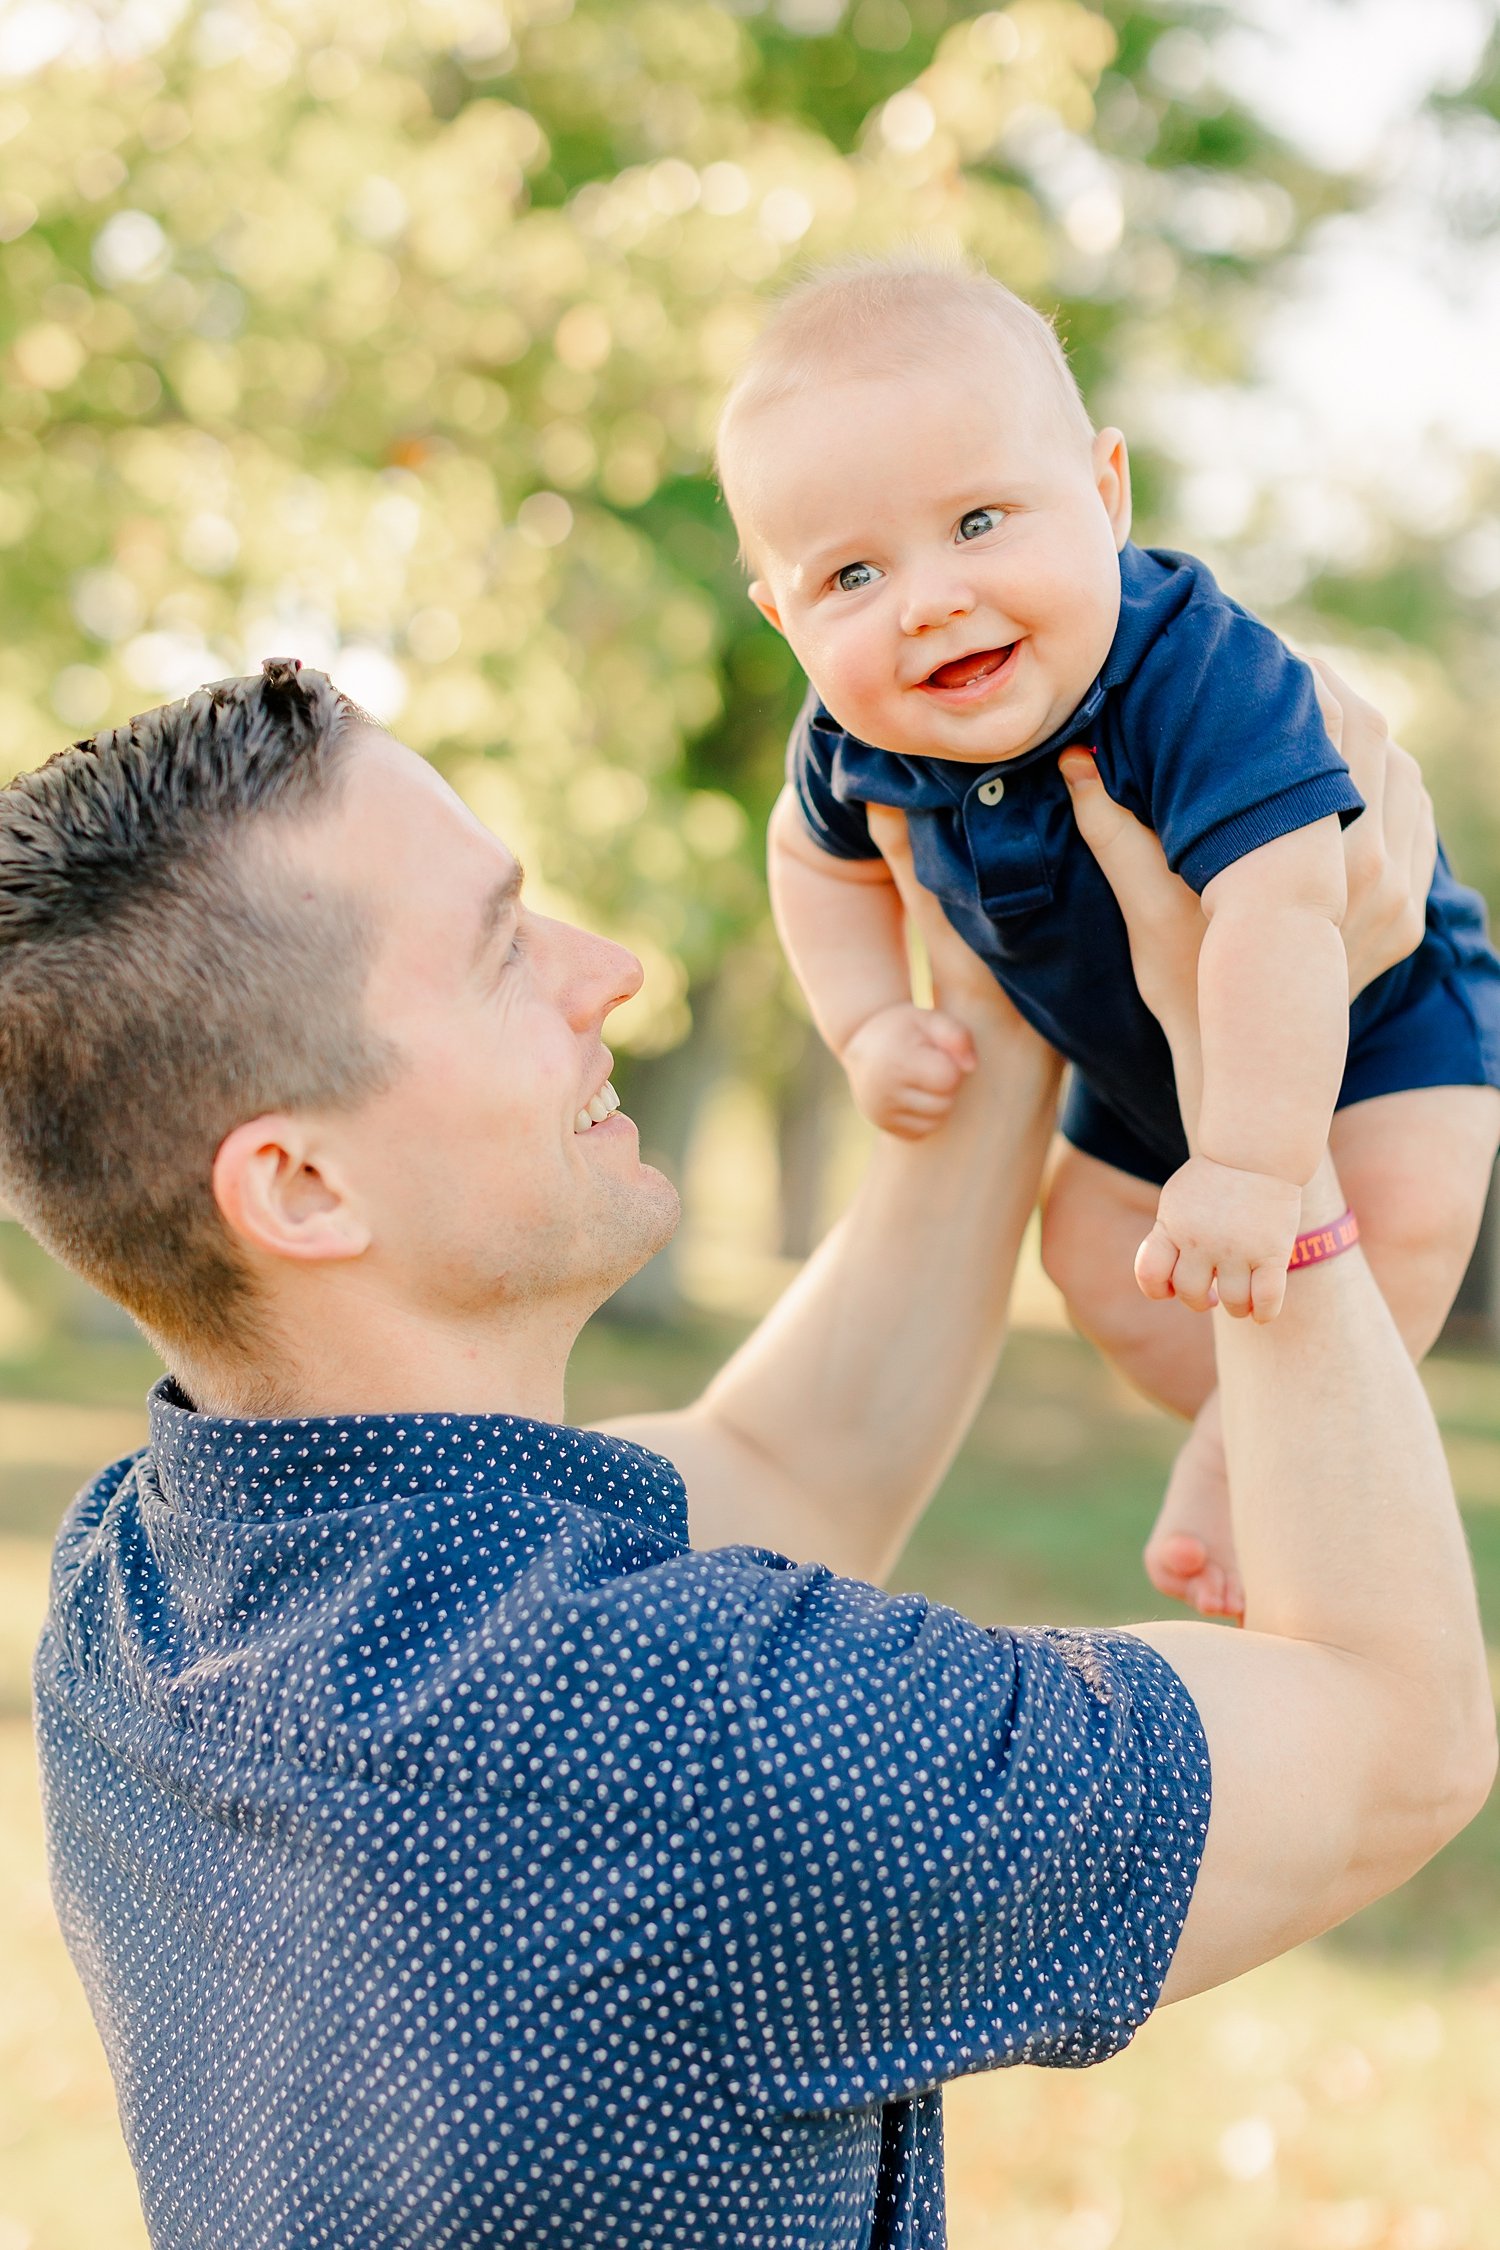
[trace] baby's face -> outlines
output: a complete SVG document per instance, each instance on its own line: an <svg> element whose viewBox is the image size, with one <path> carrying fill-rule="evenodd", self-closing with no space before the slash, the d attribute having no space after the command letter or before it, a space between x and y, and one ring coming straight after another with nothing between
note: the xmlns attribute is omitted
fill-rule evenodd
<svg viewBox="0 0 1500 2250"><path fill-rule="evenodd" d="M966 358L951 371L843 378L760 411L737 439L730 490L758 573L751 595L786 638L838 724L875 746L899 753L987 764L1021 755L1066 721L1100 671L1117 626L1120 590L1118 552L1129 531L1129 485L1123 438L1108 430L1093 441L1070 428L1039 377L988 374Z"/></svg>

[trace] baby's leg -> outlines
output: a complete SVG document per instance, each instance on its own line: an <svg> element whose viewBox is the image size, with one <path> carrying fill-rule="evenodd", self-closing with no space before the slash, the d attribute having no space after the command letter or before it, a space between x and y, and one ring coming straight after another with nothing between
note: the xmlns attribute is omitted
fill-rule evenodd
<svg viewBox="0 0 1500 2250"><path fill-rule="evenodd" d="M1195 1422L1177 1462L1144 1558L1148 1576L1160 1592L1212 1614L1236 1614L1243 1604L1234 1563L1227 1485L1218 1426L1211 1322L1173 1301L1148 1301L1134 1282L1134 1254L1155 1218L1158 1191L1153 1184L1087 1155L1063 1140L1054 1148L1043 1199L1042 1254L1045 1270L1063 1293L1073 1324L1148 1398Z"/></svg>
<svg viewBox="0 0 1500 2250"><path fill-rule="evenodd" d="M1500 1135L1500 1092L1482 1085L1414 1089L1376 1097L1339 1111L1333 1120L1330 1145L1345 1193L1359 1220L1362 1246L1413 1359L1425 1357L1440 1333L1473 1252Z"/></svg>
<svg viewBox="0 0 1500 2250"><path fill-rule="evenodd" d="M1211 1324L1174 1300L1148 1301L1134 1281L1134 1255L1154 1221L1160 1190L1152 1183L1101 1161L1060 1138L1053 1148L1043 1192L1041 1246L1043 1268L1061 1292L1075 1328L1102 1351L1138 1390L1176 1413L1192 1419L1215 1385Z"/></svg>
<svg viewBox="0 0 1500 2250"><path fill-rule="evenodd" d="M1500 1093L1486 1087L1461 1086L1404 1091L1359 1102L1335 1114L1329 1140L1346 1196L1360 1223L1361 1246L1410 1353L1420 1361L1437 1341L1472 1255L1500 1136ZM1176 1463L1146 1554L1147 1573L1159 1590L1176 1595L1179 1577L1188 1580L1184 1597L1209 1614L1242 1615L1243 1595L1235 1563L1217 1390L1203 1406ZM1204 1565L1194 1572L1194 1551L1180 1544L1184 1536L1202 1542Z"/></svg>
<svg viewBox="0 0 1500 2250"><path fill-rule="evenodd" d="M1156 1210L1153 1187L1065 1146L1053 1170L1043 1227L1043 1263L1066 1297L1075 1323L1151 1398L1196 1420L1176 1464L1145 1554L1147 1573L1159 1590L1213 1614L1238 1614L1243 1604L1235 1568L1209 1322L1175 1304L1153 1305L1140 1296L1133 1279L1133 1252ZM1363 1249L1413 1358L1425 1356L1440 1332L1473 1251L1500 1133L1500 1093L1485 1086L1410 1090L1374 1098L1336 1113L1330 1140L1344 1189L1359 1219Z"/></svg>

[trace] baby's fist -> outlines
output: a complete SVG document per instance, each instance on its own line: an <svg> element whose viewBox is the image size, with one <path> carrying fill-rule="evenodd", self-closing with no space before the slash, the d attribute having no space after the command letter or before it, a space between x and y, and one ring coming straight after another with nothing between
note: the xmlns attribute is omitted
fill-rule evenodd
<svg viewBox="0 0 1500 2250"><path fill-rule="evenodd" d="M882 1130L903 1138L918 1139L933 1131L950 1112L961 1080L975 1068L976 1056L971 1036L962 1024L938 1011L903 1002L878 1011L860 1026L845 1044L841 1057L860 1111Z"/></svg>
<svg viewBox="0 0 1500 2250"><path fill-rule="evenodd" d="M1273 1176L1222 1165L1202 1156L1190 1159L1163 1186L1155 1225L1136 1255L1135 1272L1140 1289L1152 1299L1178 1298L1195 1310L1206 1310L1217 1299L1235 1318L1250 1314L1261 1323L1277 1317L1284 1299L1287 1269L1301 1210L1301 1188Z"/></svg>

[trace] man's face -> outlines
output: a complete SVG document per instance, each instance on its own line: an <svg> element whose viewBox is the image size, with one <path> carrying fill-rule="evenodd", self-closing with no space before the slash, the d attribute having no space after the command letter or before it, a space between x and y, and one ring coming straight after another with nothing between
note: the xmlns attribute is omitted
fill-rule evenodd
<svg viewBox="0 0 1500 2250"><path fill-rule="evenodd" d="M610 1011L640 987L641 966L624 948L533 912L523 903L517 861L417 755L372 729L352 747L342 789L330 813L285 832L289 872L358 899L375 934L363 1003L368 1029L399 1057L390 1086L337 1122L338 1146L371 1225L370 1274L412 1309L463 1317L548 1299L589 1311L669 1238L679 1212L674 1188L640 1159L636 1129L618 1110L595 1122L613 1100L603 1028Z"/></svg>
<svg viewBox="0 0 1500 2250"><path fill-rule="evenodd" d="M1006 375L964 354L956 366L889 377L842 376L761 411L736 443L735 505L760 574L751 594L787 638L832 715L847 730L885 751L986 764L1016 756L1042 741L1076 709L1104 662L1119 618L1118 549L1129 523L1117 508L1111 432L1090 447L1084 430L1071 428L1041 379L1020 366Z"/></svg>

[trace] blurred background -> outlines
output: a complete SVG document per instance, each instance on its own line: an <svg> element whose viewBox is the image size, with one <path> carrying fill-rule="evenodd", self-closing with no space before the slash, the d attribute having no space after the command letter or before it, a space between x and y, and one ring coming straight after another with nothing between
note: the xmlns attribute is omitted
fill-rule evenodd
<svg viewBox="0 0 1500 2250"><path fill-rule="evenodd" d="M1122 423L1135 452L1139 537L1205 553L1231 590L1372 694L1425 765L1458 868L1500 905L1500 38L1494 0L1023 0L989 11L938 0L175 0L3 0L0 14L0 773L271 652L302 654L434 760L530 863L545 904L610 931L646 961L646 990L620 1017L618 1086L649 1147L685 1186L684 1231L585 1340L572 1406L582 1415L691 1394L816 1240L859 1170L862 1135L781 965L767 922L760 843L801 681L745 598L728 521L705 467L716 403L771 293L811 260L914 242L965 248L1058 318L1096 420ZM1500 2245L1500 1824L1491 1818L1403 1893L1320 1945L1159 2021L1125 2058L1086 2075L1013 2072L962 2084L949 2099L954 2250L1433 2250ZM144 2243L98 2046L49 1918L32 1771L25 1682L52 1529L77 1482L138 1439L151 1357L118 1318L0 1221L0 2250ZM1176 1437L1069 1337L1032 1258L1002 1378L901 1576L986 1618L1117 1619L1152 1607L1136 1560ZM1492 1224L1432 1382L1493 1618L1500 1618L1500 1277Z"/></svg>

